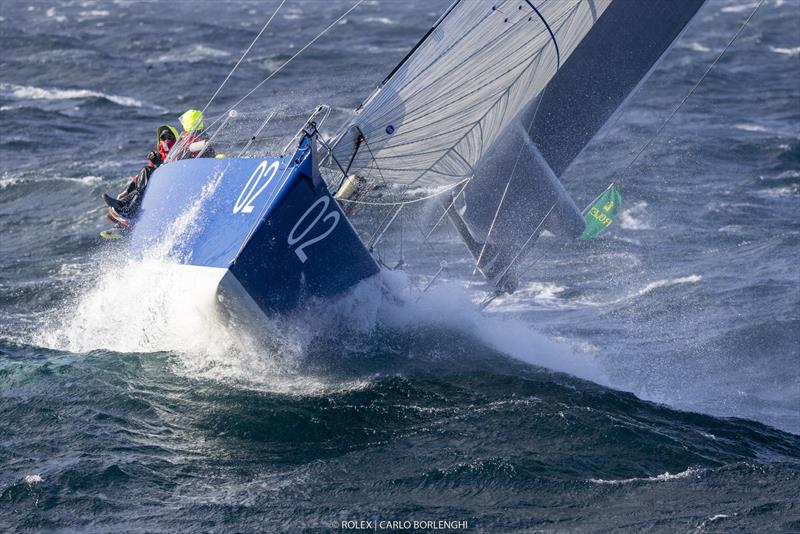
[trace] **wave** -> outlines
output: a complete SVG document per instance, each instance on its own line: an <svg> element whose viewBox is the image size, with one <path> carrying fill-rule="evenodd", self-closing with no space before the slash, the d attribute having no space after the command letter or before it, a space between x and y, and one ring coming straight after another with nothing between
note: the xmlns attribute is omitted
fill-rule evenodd
<svg viewBox="0 0 800 534"><path fill-rule="evenodd" d="M671 279L659 280L648 284L634 293L637 297L645 295L659 288L667 287L684 284L696 283L703 279L701 275L690 275L688 276Z"/></svg>
<svg viewBox="0 0 800 534"><path fill-rule="evenodd" d="M106 10L89 10L87 11L81 11L79 14L81 17L92 18L106 17L110 15L110 12Z"/></svg>
<svg viewBox="0 0 800 534"><path fill-rule="evenodd" d="M748 4L742 4L723 7L719 12L726 13L741 13L750 10L754 9L757 5L756 3L752 3Z"/></svg>
<svg viewBox="0 0 800 534"><path fill-rule="evenodd" d="M615 485L621 485L635 483L660 482L665 482L683 479L693 477L700 478L704 470L693 468L689 468L684 471L673 474L666 472L660 475L649 477L640 478L616 479L607 480L605 479L589 479L589 482L596 484Z"/></svg>
<svg viewBox="0 0 800 534"><path fill-rule="evenodd" d="M24 180L18 177L13 177L7 178L3 177L5 178L0 178L0 190L17 185L23 182Z"/></svg>
<svg viewBox="0 0 800 534"><path fill-rule="evenodd" d="M664 279L651 282L640 288L629 292L620 298L609 301L587 300L583 299L575 302L583 306L602 307L620 304L646 295L658 289L679 285L696 283L702 280L702 275L691 274L687 276L669 279Z"/></svg>
<svg viewBox="0 0 800 534"><path fill-rule="evenodd" d="M755 194L758 196L770 199L781 198L793 198L800 195L800 184L794 184L789 186L765 189L758 192Z"/></svg>
<svg viewBox="0 0 800 534"><path fill-rule="evenodd" d="M46 14L47 18L52 18L57 21L57 22L62 23L68 20L68 18L67 17L63 15L59 15L54 7L52 7L47 9Z"/></svg>
<svg viewBox="0 0 800 534"><path fill-rule="evenodd" d="M767 132L766 128L760 125L747 123L734 124L734 128L740 130L750 132Z"/></svg>
<svg viewBox="0 0 800 534"><path fill-rule="evenodd" d="M48 182L68 182L77 183L89 187L96 187L105 181L105 177L94 175L86 175L88 176L76 177L51 176L41 179L32 179L15 176L0 178L0 190L9 188L20 185L25 185L33 183Z"/></svg>
<svg viewBox="0 0 800 534"><path fill-rule="evenodd" d="M782 55L785 55L791 57L800 56L800 47L790 47L792 48L778 47L770 46L770 50L775 53Z"/></svg>
<svg viewBox="0 0 800 534"><path fill-rule="evenodd" d="M691 42L689 43L681 44L681 46L687 49L694 51L705 53L711 51L711 49L705 46L698 42Z"/></svg>
<svg viewBox="0 0 800 534"><path fill-rule="evenodd" d="M65 100L95 98L102 98L121 106L140 108L146 106L143 102L134 98L109 94L85 89L61 89L19 85L8 83L0 83L0 93L4 93L4 96L9 96L20 99L31 100Z"/></svg>
<svg viewBox="0 0 800 534"><path fill-rule="evenodd" d="M365 17L364 22L368 23L375 22L381 24L388 25L392 25L396 24L396 21L390 18L386 17Z"/></svg>
<svg viewBox="0 0 800 534"><path fill-rule="evenodd" d="M215 59L231 57L231 53L226 51L217 49L199 44L179 48L152 58L148 58L145 62L149 64L178 63L195 63Z"/></svg>

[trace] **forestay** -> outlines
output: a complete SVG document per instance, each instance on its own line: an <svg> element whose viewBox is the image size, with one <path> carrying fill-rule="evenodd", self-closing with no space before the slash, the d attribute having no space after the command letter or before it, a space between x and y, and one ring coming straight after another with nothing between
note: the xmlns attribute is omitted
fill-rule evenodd
<svg viewBox="0 0 800 534"><path fill-rule="evenodd" d="M474 167L506 127L545 87L608 6L612 0L456 0L412 52L372 94L359 109L355 118L335 140L332 156L341 167L358 174L378 176L390 182L425 186L450 185L472 176Z"/></svg>

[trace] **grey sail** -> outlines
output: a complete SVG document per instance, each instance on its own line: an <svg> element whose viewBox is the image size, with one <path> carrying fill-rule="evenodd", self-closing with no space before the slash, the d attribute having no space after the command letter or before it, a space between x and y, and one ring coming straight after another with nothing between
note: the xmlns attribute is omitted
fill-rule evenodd
<svg viewBox="0 0 800 534"><path fill-rule="evenodd" d="M360 107L354 119L334 142L329 163L363 176L377 176L390 183L423 186L452 185L473 175L475 166L524 107L543 90L608 6L611 0L458 0L448 9L432 30Z"/></svg>
<svg viewBox="0 0 800 534"><path fill-rule="evenodd" d="M599 130L653 69L655 65L703 4L705 0L613 0L536 100L530 104L482 161L459 202L460 210L449 212L465 241L479 244L470 248L481 272L501 290L512 291L515 286L514 268L544 229L565 237L577 237L584 227L581 213L565 192L558 179ZM507 187L513 194L502 197Z"/></svg>

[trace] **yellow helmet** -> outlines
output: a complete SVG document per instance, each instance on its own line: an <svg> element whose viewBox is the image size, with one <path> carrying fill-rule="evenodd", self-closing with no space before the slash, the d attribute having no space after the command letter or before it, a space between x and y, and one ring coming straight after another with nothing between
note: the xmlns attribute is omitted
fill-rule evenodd
<svg viewBox="0 0 800 534"><path fill-rule="evenodd" d="M202 111L191 109L182 114L179 120L185 131L190 132L200 131L204 129Z"/></svg>

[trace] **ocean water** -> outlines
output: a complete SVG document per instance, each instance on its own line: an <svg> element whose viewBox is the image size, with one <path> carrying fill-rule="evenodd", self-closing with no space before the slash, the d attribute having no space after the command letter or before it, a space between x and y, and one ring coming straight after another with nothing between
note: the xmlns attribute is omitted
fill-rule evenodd
<svg viewBox="0 0 800 534"><path fill-rule="evenodd" d="M539 239L518 292L478 309L485 292L453 231L442 225L426 240L420 236L436 221L435 205L406 209L378 251L388 264L404 258L408 270L387 272L330 302L314 303L255 332L221 321L194 301L156 250L144 261L131 261L96 236L106 227L98 195L121 188L152 146L155 125L175 120L188 107L203 107L278 3L274 1L225 2L33 1L0 0L0 312L0 531L335 531L343 521L467 521L469 530L487 532L800 532L800 222L800 0L766 0L743 34L631 170L621 171L706 70L756 4L729 0L710 0L644 86L571 167L562 182L582 206L613 180L621 182L625 210L606 236L594 242L564 244L549 236ZM279 112L268 139L282 145L320 102L334 108L325 129L329 134L407 52L448 4L443 0L374 1L365 2L252 96L241 112L256 125L269 111ZM214 117L278 67L351 5L348 1L289 0L209 110ZM428 292L420 291L445 259L449 264Z"/></svg>

